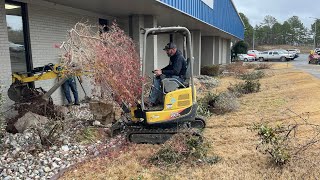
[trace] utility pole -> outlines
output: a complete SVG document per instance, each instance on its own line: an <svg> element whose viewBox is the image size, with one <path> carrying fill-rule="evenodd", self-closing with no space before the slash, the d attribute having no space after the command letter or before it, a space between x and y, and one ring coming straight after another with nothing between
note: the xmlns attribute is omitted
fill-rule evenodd
<svg viewBox="0 0 320 180"><path fill-rule="evenodd" d="M314 50L316 47L316 42L317 28L317 20L319 20L319 18L312 17L308 17L314 19L315 19L315 27L314 40Z"/></svg>
<svg viewBox="0 0 320 180"><path fill-rule="evenodd" d="M255 43L255 29L253 27L253 50L255 49L255 45L254 47Z"/></svg>

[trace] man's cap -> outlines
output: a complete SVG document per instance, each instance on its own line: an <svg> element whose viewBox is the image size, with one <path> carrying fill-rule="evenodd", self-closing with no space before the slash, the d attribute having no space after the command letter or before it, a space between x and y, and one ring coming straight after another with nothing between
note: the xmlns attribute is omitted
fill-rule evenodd
<svg viewBox="0 0 320 180"><path fill-rule="evenodd" d="M176 48L176 45L172 42L169 43L165 46L163 50L166 50Z"/></svg>

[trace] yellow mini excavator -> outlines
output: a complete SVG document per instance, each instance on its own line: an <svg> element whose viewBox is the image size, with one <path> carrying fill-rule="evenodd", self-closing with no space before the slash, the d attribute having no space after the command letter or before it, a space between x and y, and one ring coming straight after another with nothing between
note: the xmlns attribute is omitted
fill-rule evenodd
<svg viewBox="0 0 320 180"><path fill-rule="evenodd" d="M64 71L62 67L58 64L55 65L50 63L50 64L32 69L30 72L16 72L12 74L12 83L9 89L8 90L8 97L15 102L20 103L24 103L29 102L35 100L33 99L41 98L44 100L48 100L52 93L65 82L66 78L64 75ZM33 88L28 86L28 83L35 82L35 81L52 79L59 78L57 77L62 78L47 92L45 91L41 88Z"/></svg>
<svg viewBox="0 0 320 180"><path fill-rule="evenodd" d="M128 140L135 143L152 143L156 144L165 142L167 140L172 136L177 133L189 131L193 128L202 129L205 127L205 121L196 115L197 109L196 93L193 78L193 63L194 59L191 44L191 35L188 29L184 27L161 27L157 28L142 29L144 36L142 67L142 75L145 76L146 72L146 59L147 37L162 34L180 34L184 40L184 55L187 60L187 70L186 79L184 84L173 78L166 78L162 80L162 91L164 99L162 108L159 110L152 110L147 108L144 103L144 96L146 89L144 82L141 84L142 88L141 103L127 111L131 116L128 121L115 123L112 127L112 133L115 134L120 131L125 131L127 135Z"/></svg>
<svg viewBox="0 0 320 180"><path fill-rule="evenodd" d="M158 144L164 142L177 133L189 131L194 128L197 129L203 129L205 126L205 121L196 114L198 106L196 99L196 92L193 79L193 63L194 59L191 44L191 35L188 29L184 27L160 27L158 28L150 28L141 30L144 36L142 67L142 72L143 78L145 78L146 70L147 37L163 34L176 34L182 36L184 40L183 53L187 61L187 68L186 79L183 83L173 78L164 78L162 81L163 104L161 109L152 110L147 108L144 103L144 95L147 90L146 86L143 81L141 84L142 88L141 101L136 106L129 109L123 105L123 110L128 114L128 120L124 121L118 121L111 126L111 131L114 136L120 132L125 132L129 141L136 143L149 143ZM49 64L46 66L35 68L30 72L13 74L13 83L7 92L10 99L18 103L31 102L37 99L48 102L53 92L65 82L69 75L66 75L64 68L59 65ZM47 92L39 88L29 88L27 84L34 81L58 78L61 77L59 81ZM37 101L32 104L39 104Z"/></svg>

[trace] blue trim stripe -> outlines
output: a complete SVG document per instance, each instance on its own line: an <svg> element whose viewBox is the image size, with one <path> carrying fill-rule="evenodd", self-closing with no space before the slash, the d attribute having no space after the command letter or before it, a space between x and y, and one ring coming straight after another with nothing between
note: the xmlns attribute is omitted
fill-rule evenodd
<svg viewBox="0 0 320 180"><path fill-rule="evenodd" d="M214 0L213 9L211 8L201 0L158 0L167 5L177 9L193 17L203 21L211 25L231 34L241 39L245 38L244 37L244 27L240 18L238 14L231 1L232 0Z"/></svg>

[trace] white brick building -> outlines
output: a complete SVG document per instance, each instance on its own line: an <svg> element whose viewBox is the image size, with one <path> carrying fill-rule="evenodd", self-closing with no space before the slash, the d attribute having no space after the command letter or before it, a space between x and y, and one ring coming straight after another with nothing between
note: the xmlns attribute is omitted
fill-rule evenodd
<svg viewBox="0 0 320 180"><path fill-rule="evenodd" d="M11 83L11 73L23 69L30 71L32 68L45 65L49 63L58 63L59 49L54 49L54 44L60 43L66 40L67 31L71 28L78 22L88 22L94 25L98 25L101 20L106 21L110 24L113 20L117 20L120 25L133 39L137 44L140 49L140 56L142 51L141 41L142 37L139 32L140 28L148 27L167 26L185 26L192 31L192 37L195 60L195 68L194 73L199 75L201 66L212 64L221 64L228 63L230 59L230 44L231 40L243 39L243 25L231 0L222 0L208 1L194 0L195 4L189 4L189 1L184 2L177 0L170 1L164 0L52 0L0 0L0 58L1 62L0 73L1 83L4 94ZM154 61L147 64L147 69L153 69L157 67L161 67L167 64L168 59L162 49L167 42L174 41L180 48L182 45L182 39L162 35L156 36L149 42L151 48L147 56ZM47 80L34 83L36 88L40 86L46 90L50 89L56 80ZM60 87L52 96L55 102L59 104L63 103L63 95ZM17 52L13 52L14 48L19 48L19 45L24 47L25 50L24 54L17 55ZM80 98L84 96L82 90L78 87ZM223 15L225 10L228 15ZM13 102L7 101L9 104Z"/></svg>

